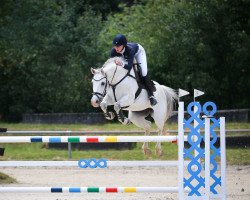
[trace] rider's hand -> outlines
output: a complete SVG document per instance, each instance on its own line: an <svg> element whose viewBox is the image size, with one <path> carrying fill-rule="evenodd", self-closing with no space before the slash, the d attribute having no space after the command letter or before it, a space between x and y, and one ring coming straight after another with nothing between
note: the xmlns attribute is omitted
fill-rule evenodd
<svg viewBox="0 0 250 200"><path fill-rule="evenodd" d="M123 66L123 62L122 62L118 59L116 59L115 62L116 65Z"/></svg>

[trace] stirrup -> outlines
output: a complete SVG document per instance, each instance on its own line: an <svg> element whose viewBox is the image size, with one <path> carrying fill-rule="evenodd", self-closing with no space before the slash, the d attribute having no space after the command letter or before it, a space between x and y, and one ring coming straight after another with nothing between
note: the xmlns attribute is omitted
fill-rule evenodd
<svg viewBox="0 0 250 200"><path fill-rule="evenodd" d="M153 95L149 97L150 102L151 106L154 106L158 103L155 97Z"/></svg>

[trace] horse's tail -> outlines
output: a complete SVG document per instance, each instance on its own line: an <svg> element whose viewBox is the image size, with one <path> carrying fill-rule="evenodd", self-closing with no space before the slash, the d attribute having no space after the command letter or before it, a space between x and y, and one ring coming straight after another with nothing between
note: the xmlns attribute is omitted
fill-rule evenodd
<svg viewBox="0 0 250 200"><path fill-rule="evenodd" d="M177 94L173 89L166 86L161 85L163 86L164 93L165 92L167 104L167 113L165 119L166 120L170 118L173 114L174 106L176 101L178 101L178 96Z"/></svg>

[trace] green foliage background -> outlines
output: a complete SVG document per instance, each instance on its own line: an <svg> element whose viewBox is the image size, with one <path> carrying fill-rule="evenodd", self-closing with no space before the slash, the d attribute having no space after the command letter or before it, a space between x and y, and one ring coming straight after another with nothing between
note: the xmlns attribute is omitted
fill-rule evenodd
<svg viewBox="0 0 250 200"><path fill-rule="evenodd" d="M220 109L229 108L249 108L250 96L249 66L250 62L249 16L250 4L249 0L239 0L235 1L221 0L200 1L192 0L132 0L122 1L114 0L108 1L100 0L96 1L84 0L63 0L59 1L49 0L38 1L30 0L2 0L0 10L0 114L4 120L17 121L21 119L21 114L27 112L33 113L52 112L80 112L97 111L90 107L90 101L92 89L90 67L98 67L108 59L113 37L118 33L122 33L126 35L129 41L139 42L146 49L150 74L153 79L175 89L181 88L191 91L196 88L206 92L206 96L199 100L214 100Z"/></svg>

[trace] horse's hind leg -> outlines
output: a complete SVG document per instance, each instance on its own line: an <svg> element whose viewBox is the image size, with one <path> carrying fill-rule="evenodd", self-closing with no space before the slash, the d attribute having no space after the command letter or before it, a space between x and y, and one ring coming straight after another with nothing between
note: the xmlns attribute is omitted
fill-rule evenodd
<svg viewBox="0 0 250 200"><path fill-rule="evenodd" d="M151 150L150 149L148 144L150 144L148 142L144 142L142 146L142 147L144 154L148 156L152 154ZM146 136L150 135L150 131L149 130L145 130L145 136Z"/></svg>
<svg viewBox="0 0 250 200"><path fill-rule="evenodd" d="M144 129L145 133L145 137L146 136L150 134L151 122L145 119L145 118L148 114L149 113L144 111L138 112L129 111L129 119L132 123L141 128ZM144 154L148 156L151 154L151 150L149 148L148 142L145 142L142 147Z"/></svg>
<svg viewBox="0 0 250 200"><path fill-rule="evenodd" d="M161 109L159 108L157 112L154 107L154 111L151 115L153 118L158 128L158 136L162 136L163 135L163 131L165 122L165 116ZM161 148L161 144L162 143L158 142L157 141L156 146L155 152L158 157L161 157L163 153L162 149Z"/></svg>
<svg viewBox="0 0 250 200"><path fill-rule="evenodd" d="M157 141L156 146L155 152L158 157L161 157L163 153L162 149L161 148L161 144L162 143L158 142ZM163 129L158 131L158 135L161 136L163 132Z"/></svg>

